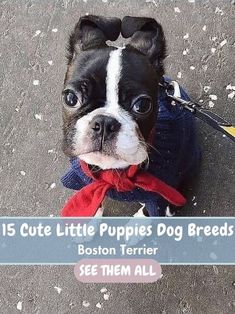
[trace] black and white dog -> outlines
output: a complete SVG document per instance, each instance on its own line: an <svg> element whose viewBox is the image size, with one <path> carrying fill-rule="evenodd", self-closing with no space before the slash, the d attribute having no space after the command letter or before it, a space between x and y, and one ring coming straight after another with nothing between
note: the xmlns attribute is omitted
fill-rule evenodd
<svg viewBox="0 0 235 314"><path fill-rule="evenodd" d="M122 21L118 18L111 18L88 15L80 19L70 37L68 51L68 66L65 78L63 94L64 102L63 110L64 134L63 149L66 155L71 158L76 157L90 165L96 166L100 169L121 169L133 165L139 165L148 160L149 139L155 124L158 111L158 85L164 73L163 62L166 55L166 47L164 35L161 25L155 20L151 18L134 17L126 16ZM120 33L125 38L130 38L129 42L125 47L119 48L107 45L107 41L115 41Z"/></svg>

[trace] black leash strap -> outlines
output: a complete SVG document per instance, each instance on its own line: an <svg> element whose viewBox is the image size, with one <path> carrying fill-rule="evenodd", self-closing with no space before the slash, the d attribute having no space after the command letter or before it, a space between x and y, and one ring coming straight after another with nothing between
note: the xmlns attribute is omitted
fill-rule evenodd
<svg viewBox="0 0 235 314"><path fill-rule="evenodd" d="M227 136L232 140L235 142L235 127L230 123L225 120L218 115L205 108L201 105L195 102L191 101L187 101L175 95L174 88L174 86L170 83L169 83L164 80L161 84L160 82L160 87L164 87L167 97L179 104L182 107L192 112L198 118L202 120L215 129L221 132Z"/></svg>

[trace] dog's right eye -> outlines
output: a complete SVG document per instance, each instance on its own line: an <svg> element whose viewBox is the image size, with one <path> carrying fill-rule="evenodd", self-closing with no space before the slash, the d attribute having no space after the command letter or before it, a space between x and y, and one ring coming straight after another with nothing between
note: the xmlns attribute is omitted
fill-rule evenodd
<svg viewBox="0 0 235 314"><path fill-rule="evenodd" d="M63 93L63 98L66 105L70 107L76 107L79 103L78 98L74 91L72 90L65 90Z"/></svg>

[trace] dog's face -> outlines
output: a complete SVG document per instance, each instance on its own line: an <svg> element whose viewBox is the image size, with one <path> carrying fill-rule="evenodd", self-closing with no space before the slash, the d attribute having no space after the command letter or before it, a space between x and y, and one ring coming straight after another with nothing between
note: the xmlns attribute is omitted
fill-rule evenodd
<svg viewBox="0 0 235 314"><path fill-rule="evenodd" d="M71 157L78 157L89 164L98 166L102 169L124 168L130 165L143 163L148 157L148 140L156 118L157 110L158 83L163 73L162 61L165 55L165 41L161 26L154 19L126 17L122 21L116 18L107 18L92 16L86 16L81 18L70 38L69 46L68 67L65 79L63 94L64 102L63 108L64 134L64 152ZM124 48L116 48L105 45L107 40L115 41L121 32L124 38L131 37L130 43Z"/></svg>

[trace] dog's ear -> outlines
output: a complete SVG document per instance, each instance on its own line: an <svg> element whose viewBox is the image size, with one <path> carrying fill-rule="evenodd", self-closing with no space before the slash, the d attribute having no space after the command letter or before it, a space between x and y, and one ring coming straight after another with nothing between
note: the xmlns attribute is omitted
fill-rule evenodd
<svg viewBox="0 0 235 314"><path fill-rule="evenodd" d="M75 53L81 51L98 48L105 47L107 40L115 41L118 37L120 33L121 29L121 21L119 18L111 17L96 16L92 15L88 15L80 18L76 25L74 30L70 36L68 48L69 53L68 58L69 62L71 61Z"/></svg>
<svg viewBox="0 0 235 314"><path fill-rule="evenodd" d="M166 46L165 39L162 27L155 19L151 18L125 16L122 21L121 33L124 38L131 38L128 46L133 47L148 57L151 63L155 65L158 70L163 73L163 61L166 56Z"/></svg>

